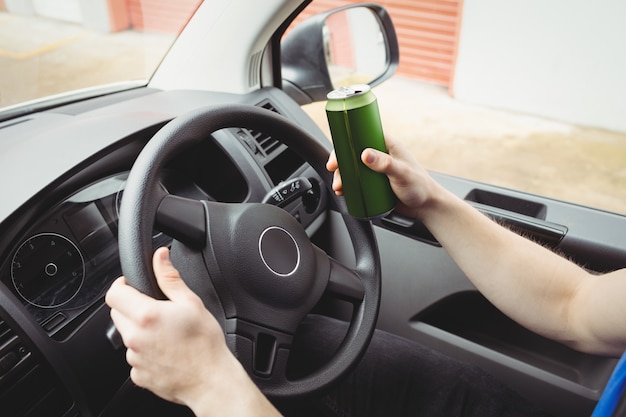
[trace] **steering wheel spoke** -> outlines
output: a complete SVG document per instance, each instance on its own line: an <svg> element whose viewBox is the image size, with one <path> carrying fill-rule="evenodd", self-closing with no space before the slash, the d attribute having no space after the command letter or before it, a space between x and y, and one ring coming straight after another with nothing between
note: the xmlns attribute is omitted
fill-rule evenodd
<svg viewBox="0 0 626 417"><path fill-rule="evenodd" d="M330 276L326 291L330 295L339 299L354 303L358 303L362 302L365 295L365 289L360 277L356 272L340 263L332 258L329 257L330 261Z"/></svg>
<svg viewBox="0 0 626 417"><path fill-rule="evenodd" d="M191 247L198 248L204 247L206 243L206 218L204 205L199 201L185 198L169 194L166 194L162 199L157 209L155 224L156 229Z"/></svg>
<svg viewBox="0 0 626 417"><path fill-rule="evenodd" d="M234 344L233 349L236 353L238 358L249 372L252 376L266 380L271 380L275 383L282 380L285 376L287 363L293 340L293 335L289 334L267 327L241 320L237 320L235 334L231 334L226 337Z"/></svg>

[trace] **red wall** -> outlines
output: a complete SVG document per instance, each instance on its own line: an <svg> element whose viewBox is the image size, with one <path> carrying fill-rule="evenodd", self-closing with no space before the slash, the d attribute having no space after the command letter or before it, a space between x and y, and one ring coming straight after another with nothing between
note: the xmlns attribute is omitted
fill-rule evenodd
<svg viewBox="0 0 626 417"><path fill-rule="evenodd" d="M131 27L138 30L173 33L178 33L183 27L188 18L198 6L202 0L172 0L168 1L158 0L125 0Z"/></svg>
<svg viewBox="0 0 626 417"><path fill-rule="evenodd" d="M378 0L377 3L385 7L390 14L397 33L400 52L400 62L398 70L398 74L439 84L449 86L453 75L459 26L460 26L462 0ZM314 0L297 20L301 20L316 13L348 4L361 3L357 0Z"/></svg>

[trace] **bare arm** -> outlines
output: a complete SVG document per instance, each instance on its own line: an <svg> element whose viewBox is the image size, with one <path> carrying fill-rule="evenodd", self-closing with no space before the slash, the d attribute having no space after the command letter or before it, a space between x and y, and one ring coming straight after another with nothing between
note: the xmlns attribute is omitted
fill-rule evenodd
<svg viewBox="0 0 626 417"><path fill-rule="evenodd" d="M596 353L619 356L626 348L626 310L623 298L626 293L626 269L601 276L593 275L573 263L538 245L498 225L458 198L444 190L440 190L432 202L419 213L419 217L445 248L478 289L495 305L507 315L526 327L544 336L560 341L580 350Z"/></svg>
<svg viewBox="0 0 626 417"><path fill-rule="evenodd" d="M372 150L365 150L362 156L363 162L371 168L388 175L395 193L401 202L397 209L402 213L420 219L442 245L477 288L499 309L522 325L542 335L567 344L582 351L618 356L626 349L626 307L623 299L626 292L626 269L601 276L593 275L573 263L538 245L498 225L438 184L398 143L388 140L389 155ZM340 195L342 191L340 176L337 170L333 187ZM337 168L335 159L331 156L327 167L332 171Z"/></svg>

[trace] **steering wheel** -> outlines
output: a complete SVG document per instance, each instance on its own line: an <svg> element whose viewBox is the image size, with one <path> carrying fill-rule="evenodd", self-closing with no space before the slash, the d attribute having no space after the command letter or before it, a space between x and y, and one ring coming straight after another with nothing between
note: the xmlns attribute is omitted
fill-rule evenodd
<svg viewBox="0 0 626 417"><path fill-rule="evenodd" d="M371 223L347 216L342 199L337 198L330 188L333 176L324 168L329 151L308 133L281 115L249 105L227 105L209 107L175 118L156 133L139 155L128 177L120 210L119 229L119 247L122 270L129 284L152 297L163 298L152 271L153 231L156 227L174 238L171 249L172 261L185 281L201 298L220 323L225 333L228 346L263 392L270 398L286 399L323 390L356 365L366 348L374 331L380 303L381 275L379 255ZM219 129L241 127L262 131L282 141L312 166L325 182L331 198L335 199L353 243L356 261L354 269L343 265L312 244L299 222L287 212L273 205L257 203L226 203L192 200L169 194L159 185L160 173L171 159L182 151L211 138L211 134ZM353 303L353 313L343 342L330 360L312 373L292 380L288 377L287 366L294 336L299 324L325 294Z"/></svg>

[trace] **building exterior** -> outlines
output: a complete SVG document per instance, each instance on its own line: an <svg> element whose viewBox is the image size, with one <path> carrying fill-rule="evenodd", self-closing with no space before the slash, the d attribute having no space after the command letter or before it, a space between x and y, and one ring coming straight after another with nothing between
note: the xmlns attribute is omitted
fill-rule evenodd
<svg viewBox="0 0 626 417"><path fill-rule="evenodd" d="M626 118L622 113L626 105L626 51L623 46L626 30L622 17L626 15L626 2L618 0L463 0L378 0L389 11L397 31L400 53L398 75L447 87L451 96L463 101L545 117L575 124L626 132ZM186 18L202 0L36 0L0 0L0 9L15 13L39 15L76 22L100 31L137 30L174 33L180 30ZM313 0L297 21L319 12L360 1L356 0Z"/></svg>

